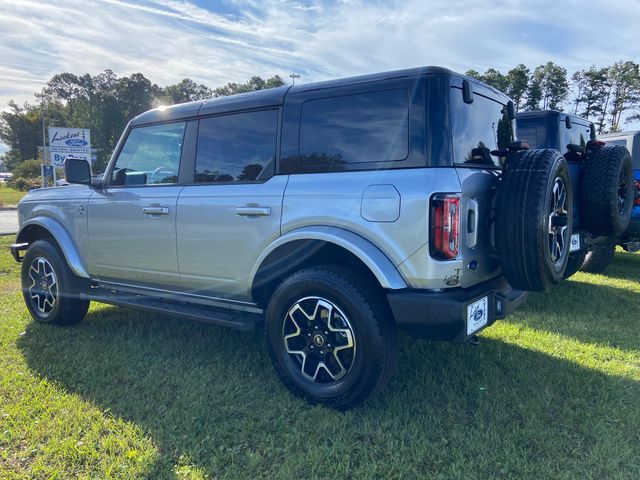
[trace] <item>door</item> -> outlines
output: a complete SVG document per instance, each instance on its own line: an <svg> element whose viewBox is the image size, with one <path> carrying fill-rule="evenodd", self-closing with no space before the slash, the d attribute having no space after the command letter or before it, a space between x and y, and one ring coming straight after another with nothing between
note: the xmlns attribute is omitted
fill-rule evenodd
<svg viewBox="0 0 640 480"><path fill-rule="evenodd" d="M159 285L177 285L179 279L176 249L176 207L178 195L182 187L177 184L186 123L175 123L137 127L131 130L105 183L105 188L98 190L90 197L88 210L89 268L91 277L134 285L154 286Z"/></svg>
<svg viewBox="0 0 640 480"><path fill-rule="evenodd" d="M281 206L288 176L274 176L279 110L271 109L202 118L199 123L194 184L185 187L179 196L177 210L178 259L182 288L195 294L246 301L250 300L249 275L260 253L280 235Z"/></svg>

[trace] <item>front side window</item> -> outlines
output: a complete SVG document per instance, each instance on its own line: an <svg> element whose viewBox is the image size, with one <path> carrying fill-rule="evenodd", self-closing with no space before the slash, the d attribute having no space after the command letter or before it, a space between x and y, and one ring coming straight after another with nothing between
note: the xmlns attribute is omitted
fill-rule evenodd
<svg viewBox="0 0 640 480"><path fill-rule="evenodd" d="M302 108L300 129L299 160L301 172L309 172L339 170L349 170L349 165L400 161L407 158L409 141L409 101L407 89L392 89L383 91L361 93L306 101Z"/></svg>
<svg viewBox="0 0 640 480"><path fill-rule="evenodd" d="M513 123L509 118L507 106L479 94L474 94L472 103L468 104L464 103L462 89L453 86L450 91L451 109L452 139L455 163L459 165L500 167L505 158L491 155L491 151L507 149L514 138Z"/></svg>
<svg viewBox="0 0 640 480"><path fill-rule="evenodd" d="M274 175L278 116L278 110L266 110L211 117L200 120L198 135L195 174L195 183L225 183L263 181Z"/></svg>
<svg viewBox="0 0 640 480"><path fill-rule="evenodd" d="M185 128L185 122L174 123L132 128L118 157L111 176L111 185L137 185L174 184L178 182L178 175Z"/></svg>

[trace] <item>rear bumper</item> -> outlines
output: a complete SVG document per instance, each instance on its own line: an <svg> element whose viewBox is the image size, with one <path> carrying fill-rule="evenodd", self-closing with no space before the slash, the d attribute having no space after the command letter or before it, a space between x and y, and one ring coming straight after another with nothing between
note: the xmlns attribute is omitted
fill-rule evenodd
<svg viewBox="0 0 640 480"><path fill-rule="evenodd" d="M397 325L415 337L460 342L464 342L479 331L489 326L499 319L503 319L526 301L527 293L512 288L504 277L500 277L467 289L459 288L445 290L438 292L419 290L406 290L388 293L388 300ZM486 325L474 332L467 333L467 306L487 296L487 304L488 308Z"/></svg>

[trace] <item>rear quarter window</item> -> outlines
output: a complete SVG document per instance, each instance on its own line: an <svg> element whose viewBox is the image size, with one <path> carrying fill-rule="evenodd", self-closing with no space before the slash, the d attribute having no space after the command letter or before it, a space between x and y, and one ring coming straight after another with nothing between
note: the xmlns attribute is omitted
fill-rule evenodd
<svg viewBox="0 0 640 480"><path fill-rule="evenodd" d="M392 89L382 91L368 92L309 100L303 104L301 114L298 166L301 173L358 169L383 162L398 162L407 158L409 151L409 98L407 89Z"/></svg>

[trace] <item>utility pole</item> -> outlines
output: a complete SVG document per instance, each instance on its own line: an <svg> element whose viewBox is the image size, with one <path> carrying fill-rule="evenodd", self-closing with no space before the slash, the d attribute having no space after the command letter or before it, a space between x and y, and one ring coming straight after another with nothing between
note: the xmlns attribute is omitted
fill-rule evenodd
<svg viewBox="0 0 640 480"><path fill-rule="evenodd" d="M43 148L42 153L43 151L42 157L43 165L46 164L47 155L46 148L45 124L44 101L44 89L43 87L41 98L41 108L42 130ZM44 170L42 167L42 187L45 188L45 181Z"/></svg>
<svg viewBox="0 0 640 480"><path fill-rule="evenodd" d="M296 85L295 84L295 80L296 78L300 78L300 75L298 74L293 73L288 76L292 79L292 86Z"/></svg>

